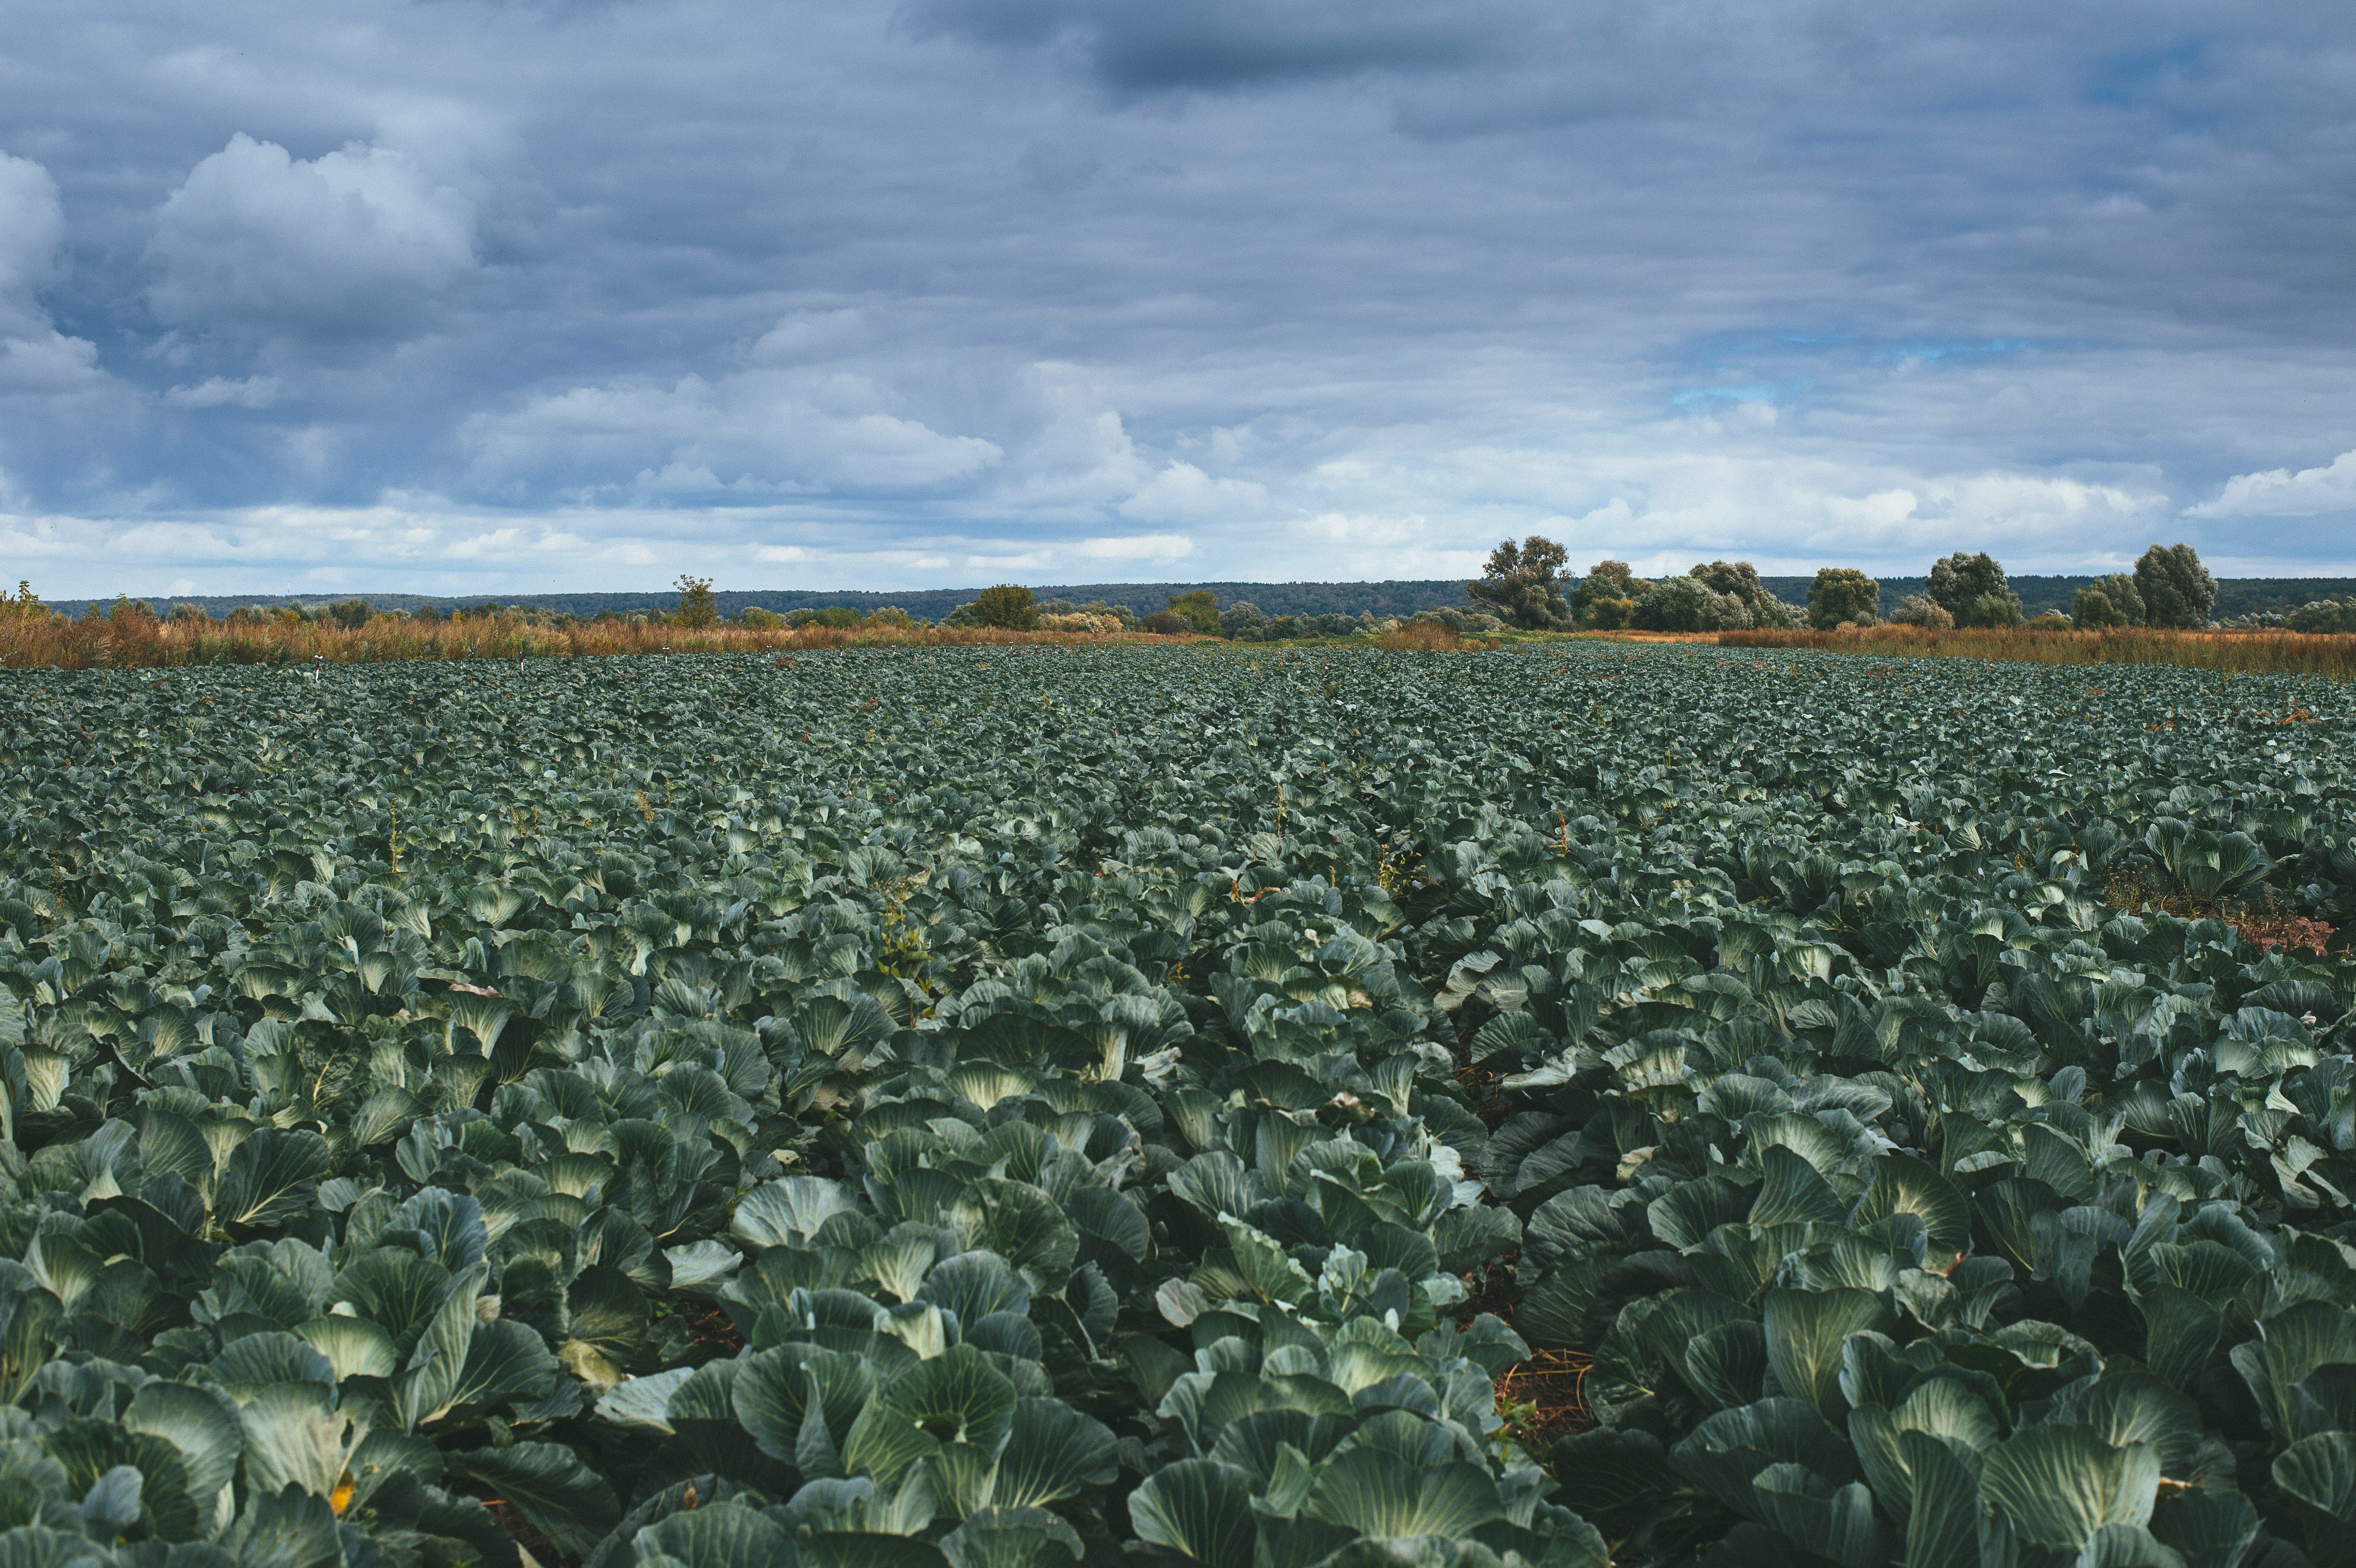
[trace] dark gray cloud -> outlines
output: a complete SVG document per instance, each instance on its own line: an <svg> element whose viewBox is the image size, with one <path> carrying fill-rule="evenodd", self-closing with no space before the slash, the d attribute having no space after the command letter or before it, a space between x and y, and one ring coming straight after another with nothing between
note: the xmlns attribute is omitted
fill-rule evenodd
<svg viewBox="0 0 2356 1568"><path fill-rule="evenodd" d="M2348 134L2356 20L2340 5L1929 4L1398 4L918 0L914 5L356 0L329 16L254 1L110 11L25 0L0 80L0 547L55 591L636 583L696 569L735 581L854 585L1146 575L1412 575L1468 568L1500 533L1551 528L1587 554L1662 562L1739 551L1783 571L1838 560L1902 571L1960 545L2049 569L2104 563L2178 536L2242 570L2351 569L2356 140Z"/></svg>
<svg viewBox="0 0 2356 1568"><path fill-rule="evenodd" d="M1494 59L1523 28L1523 16L1496 5L1438 5L1344 0L1184 0L1181 4L1138 5L1117 0L916 0L902 13L905 25L917 36L952 36L991 47L1049 50L1066 56L1117 96L1226 91L1374 72L1407 74L1459 69Z"/></svg>

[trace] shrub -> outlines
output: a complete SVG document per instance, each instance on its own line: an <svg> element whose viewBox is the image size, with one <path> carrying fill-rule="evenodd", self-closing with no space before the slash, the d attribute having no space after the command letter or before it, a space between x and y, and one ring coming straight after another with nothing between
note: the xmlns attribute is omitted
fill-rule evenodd
<svg viewBox="0 0 2356 1568"><path fill-rule="evenodd" d="M2286 620L2288 627L2296 632L2316 634L2343 634L2356 631L2356 599L2345 603L2328 598L2311 602L2290 613Z"/></svg>
<svg viewBox="0 0 2356 1568"><path fill-rule="evenodd" d="M1220 631L1220 621L1215 595L1207 589L1198 589L1170 597L1168 608L1188 619L1194 630L1207 635L1218 635Z"/></svg>
<svg viewBox="0 0 2356 1568"><path fill-rule="evenodd" d="M746 606L736 617L738 624L749 629L759 631L778 629L786 624L784 618L761 606Z"/></svg>
<svg viewBox="0 0 2356 1568"><path fill-rule="evenodd" d="M1934 630L1952 629L1955 624L1953 614L1947 608L1925 594L1908 595L1889 616L1890 623Z"/></svg>
<svg viewBox="0 0 2356 1568"><path fill-rule="evenodd" d="M2022 604L2008 585L2002 565L1985 552L1971 554L1958 551L1933 564L1926 586L1926 595L1947 610L1958 627L2003 627L2019 624Z"/></svg>
<svg viewBox="0 0 2356 1568"><path fill-rule="evenodd" d="M1739 620L1722 607L1715 612L1707 629L1787 628L1797 624L1799 613L1767 592L1751 562L1719 560L1695 566L1688 574L1713 593L1738 601L1743 612Z"/></svg>
<svg viewBox="0 0 2356 1568"><path fill-rule="evenodd" d="M355 598L329 604L325 613L327 617L336 624L348 630L357 629L366 624L373 613L372 606L365 600Z"/></svg>
<svg viewBox="0 0 2356 1568"><path fill-rule="evenodd" d="M1854 569L1824 568L1816 573L1809 590L1807 607L1808 624L1819 629L1834 629L1846 621L1860 625L1870 624L1879 614L1879 581Z"/></svg>
<svg viewBox="0 0 2356 1568"><path fill-rule="evenodd" d="M1012 584L999 584L986 589L969 603L976 624L1012 630L1033 630L1038 624L1038 613L1033 592L1027 588Z"/></svg>
<svg viewBox="0 0 2356 1568"><path fill-rule="evenodd" d="M1194 623L1187 617L1174 611L1165 610L1152 613L1142 618L1141 624L1146 631L1158 635L1170 635L1192 632L1194 628Z"/></svg>
<svg viewBox="0 0 2356 1568"><path fill-rule="evenodd" d="M1634 577L1627 562L1606 560L1598 562L1569 592L1569 602L1582 624L1600 625L1593 618L1593 606L1604 600L1622 600L1632 603L1653 585L1648 581ZM1628 624L1624 617L1613 626L1601 626L1598 629L1612 629Z"/></svg>
<svg viewBox="0 0 2356 1568"><path fill-rule="evenodd" d="M2147 609L2133 578L2125 574L2112 574L2073 593L2071 619L2073 624L2083 629L2103 629L2110 627L2140 625L2145 623Z"/></svg>
<svg viewBox="0 0 2356 1568"><path fill-rule="evenodd" d="M1456 649L1462 644L1457 633L1444 622L1419 617L1377 634L1375 645L1387 651L1441 651Z"/></svg>
<svg viewBox="0 0 2356 1568"><path fill-rule="evenodd" d="M2019 597L2008 590L2001 593L1994 592L1983 593L1973 599L1956 617L1956 624L1963 627L2004 628L2019 625L2023 618L2023 609Z"/></svg>
<svg viewBox="0 0 2356 1568"><path fill-rule="evenodd" d="M1598 597L1588 601L1584 613L1584 624L1595 630L1618 630L1629 628L1633 624L1636 603L1633 599L1626 597Z"/></svg>

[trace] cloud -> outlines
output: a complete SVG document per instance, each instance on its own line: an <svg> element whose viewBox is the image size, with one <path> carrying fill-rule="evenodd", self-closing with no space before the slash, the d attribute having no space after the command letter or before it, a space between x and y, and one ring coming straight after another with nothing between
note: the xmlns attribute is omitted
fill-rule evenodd
<svg viewBox="0 0 2356 1568"><path fill-rule="evenodd" d="M36 291L53 277L56 254L64 237L64 220L56 183L45 167L31 160L0 153L0 333L16 338L47 330L49 323L36 300Z"/></svg>
<svg viewBox="0 0 2356 1568"><path fill-rule="evenodd" d="M0 511L47 511L62 481L73 475L104 475L136 400L107 374L92 339L58 330L44 297L62 291L69 281L60 261L68 234L59 186L43 164L0 152Z"/></svg>
<svg viewBox="0 0 2356 1568"><path fill-rule="evenodd" d="M240 133L222 150L198 162L158 212L151 251L164 272L148 294L155 314L169 323L276 334L296 331L361 336L397 335L413 326L424 304L477 266L474 200L399 150L357 141L311 160L295 160L284 146Z"/></svg>
<svg viewBox="0 0 2356 1568"><path fill-rule="evenodd" d="M2237 475L2227 481L2220 494L2211 500L2186 508L2183 516L2192 518L2306 517L2356 510L2356 450L2340 454L2329 465L2293 471L2284 468Z"/></svg>
<svg viewBox="0 0 2356 1568"><path fill-rule="evenodd" d="M1250 516L1264 512L1269 498L1266 487L1256 483L1212 477L1192 464L1173 460L1118 507L1121 516L1145 521L1174 522L1179 521L1247 520Z"/></svg>
<svg viewBox="0 0 2356 1568"><path fill-rule="evenodd" d="M1272 4L1247 4L1235 0L1169 0L1157 5L1133 5L1119 0L917 0L903 13L904 24L921 36L952 36L1002 48L1059 48L1077 59L1101 85L1119 94L1231 90L1380 70L1419 72L1459 67L1491 54L1494 8L1485 16L1438 17L1422 6L1379 0L1287 0Z"/></svg>
<svg viewBox="0 0 2356 1568"><path fill-rule="evenodd" d="M166 391L163 400L169 406L185 409L231 407L250 409L267 408L277 400L282 384L278 377L256 376L233 380L215 375L198 384L174 387Z"/></svg>
<svg viewBox="0 0 2356 1568"><path fill-rule="evenodd" d="M582 387L531 398L513 412L477 417L465 431L481 473L493 477L552 474L569 484L710 499L849 491L916 493L969 477L996 464L1004 454L988 440L944 433L878 407L884 395L861 376L755 368L712 380L691 374L667 387L642 384Z"/></svg>
<svg viewBox="0 0 2356 1568"><path fill-rule="evenodd" d="M2319 0L2243 5L2022 7L1970 0L1912 8L1399 0L904 0L896 19L809 0L669 5L351 2L335 12L220 0L203 14L136 6L99 30L37 6L12 29L0 184L0 458L48 592L112 592L132 572L252 584L333 571L381 585L659 587L680 570L864 586L970 585L982 560L1041 560L1035 572L1228 577L1464 575L1501 537L1561 537L1575 557L1914 571L1949 549L1990 548L2016 570L2089 570L2183 536L2211 560L2336 569L2350 553L2330 454L2348 449L2356 318L2342 308L2356 205L2339 141L2356 12ZM1090 557L1087 540L1186 539L1188 554Z"/></svg>
<svg viewBox="0 0 2356 1568"><path fill-rule="evenodd" d="M1085 560L1112 561L1141 561L1165 565L1192 554L1194 548L1193 539L1184 534L1162 534L1088 538L1078 542L1074 552Z"/></svg>

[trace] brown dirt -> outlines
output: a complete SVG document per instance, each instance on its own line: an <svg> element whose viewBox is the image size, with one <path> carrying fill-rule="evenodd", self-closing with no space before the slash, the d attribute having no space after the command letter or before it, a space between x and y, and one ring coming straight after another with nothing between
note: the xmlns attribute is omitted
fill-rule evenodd
<svg viewBox="0 0 2356 1568"><path fill-rule="evenodd" d="M513 1505L496 1496L479 1499L498 1521L504 1533L534 1562L547 1568L576 1561L562 1552L530 1522Z"/></svg>
<svg viewBox="0 0 2356 1568"><path fill-rule="evenodd" d="M1583 1381L1591 1362L1584 1353L1567 1349L1541 1349L1495 1380L1494 1387L1501 1412L1518 1406L1530 1407L1509 1421L1508 1430L1525 1447L1542 1454L1559 1439L1590 1428L1596 1422L1583 1397Z"/></svg>
<svg viewBox="0 0 2356 1568"><path fill-rule="evenodd" d="M688 1303L677 1307L677 1316L687 1327L693 1344L720 1346L729 1356L743 1349L746 1340L731 1319L718 1308L705 1305Z"/></svg>

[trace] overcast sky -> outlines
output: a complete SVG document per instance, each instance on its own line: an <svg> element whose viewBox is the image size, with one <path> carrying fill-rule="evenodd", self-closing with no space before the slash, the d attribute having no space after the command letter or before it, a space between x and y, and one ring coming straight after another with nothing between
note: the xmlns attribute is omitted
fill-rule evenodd
<svg viewBox="0 0 2356 1568"><path fill-rule="evenodd" d="M2345 0L1785 4L1558 0L337 1L10 0L0 55L0 570L51 593L642 589L692 570L730 587L881 587L1124 580L1428 577L1471 571L1498 537L1536 532L1651 570L1738 555L1776 573L1837 564L1914 573L1952 548L1989 549L2016 571L2111 569L2155 540L2190 539L2222 575L2356 572L2356 15Z"/></svg>

